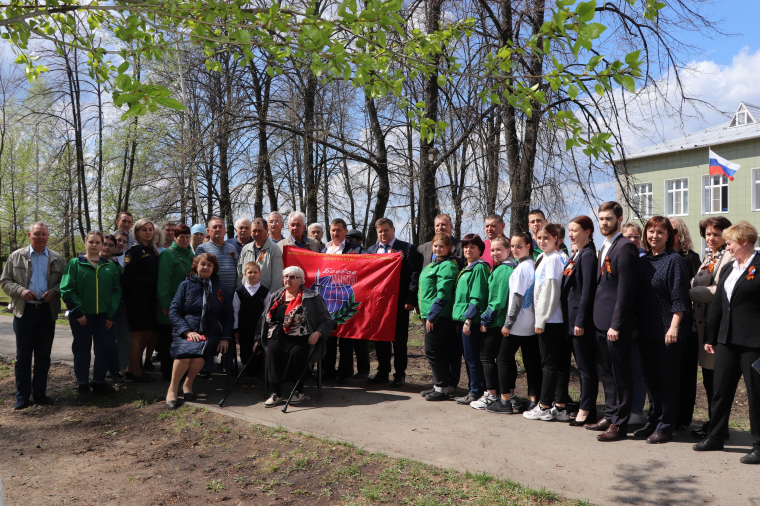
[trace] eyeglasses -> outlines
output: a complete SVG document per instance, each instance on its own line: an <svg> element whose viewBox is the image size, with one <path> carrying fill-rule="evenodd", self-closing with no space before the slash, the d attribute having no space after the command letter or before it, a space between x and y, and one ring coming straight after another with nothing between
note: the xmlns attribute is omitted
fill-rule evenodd
<svg viewBox="0 0 760 506"><path fill-rule="evenodd" d="M296 279L300 279L300 277L295 275L283 275L283 279L285 280Z"/></svg>

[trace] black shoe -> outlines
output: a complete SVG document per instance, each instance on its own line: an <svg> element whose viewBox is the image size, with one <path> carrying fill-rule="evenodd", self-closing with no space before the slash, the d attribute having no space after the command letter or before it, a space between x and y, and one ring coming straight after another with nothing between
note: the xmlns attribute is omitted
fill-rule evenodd
<svg viewBox="0 0 760 506"><path fill-rule="evenodd" d="M167 410L175 410L178 408L179 404L178 400L175 400L171 401L166 401L165 404Z"/></svg>
<svg viewBox="0 0 760 506"><path fill-rule="evenodd" d="M369 374L367 373L357 373L352 376L353 379L360 380L366 380L369 376Z"/></svg>
<svg viewBox="0 0 760 506"><path fill-rule="evenodd" d="M44 395L40 397L34 397L34 400L35 404L42 405L51 405L55 403L54 399L46 395Z"/></svg>
<svg viewBox="0 0 760 506"><path fill-rule="evenodd" d="M348 377L345 377L339 376L336 382L339 386L340 385L348 384L350 380Z"/></svg>
<svg viewBox="0 0 760 506"><path fill-rule="evenodd" d="M508 401L505 403L500 400L502 399L498 399L494 402L493 402L486 407L486 411L490 413L501 414L514 414L512 403Z"/></svg>
<svg viewBox="0 0 760 506"><path fill-rule="evenodd" d="M156 352L154 352L151 358L151 362L161 362L162 358L162 356L160 353Z"/></svg>
<svg viewBox="0 0 760 506"><path fill-rule="evenodd" d="M105 383L93 383L92 388L94 395L107 395L111 394L116 393L115 388L109 384L104 382Z"/></svg>
<svg viewBox="0 0 760 506"><path fill-rule="evenodd" d="M395 388L402 387L405 385L405 377L406 377L405 373L396 373L394 376L394 380L392 381L390 386Z"/></svg>
<svg viewBox="0 0 760 506"><path fill-rule="evenodd" d="M117 372L110 375L113 383L116 384L124 383L125 379L121 374Z"/></svg>
<svg viewBox="0 0 760 506"><path fill-rule="evenodd" d="M127 381L133 381L135 376L134 375L133 373L124 371L126 372L124 374L124 379Z"/></svg>
<svg viewBox="0 0 760 506"><path fill-rule="evenodd" d="M434 388L432 389L425 390L420 392L420 396L425 397L430 394L436 391L435 390Z"/></svg>
<svg viewBox="0 0 760 506"><path fill-rule="evenodd" d="M367 383L370 384L381 384L388 383L389 381L389 375L386 373L377 373L376 375L367 379Z"/></svg>
<svg viewBox="0 0 760 506"><path fill-rule="evenodd" d="M154 372L156 371L156 368L151 361L146 361L143 365L143 371Z"/></svg>
<svg viewBox="0 0 760 506"><path fill-rule="evenodd" d="M21 410L26 408L30 406L30 405L29 401L21 400L17 400L14 404L14 410Z"/></svg>
<svg viewBox="0 0 760 506"><path fill-rule="evenodd" d="M723 450L724 446L723 441L717 441L713 439L708 436L699 443L693 445L693 451L712 451Z"/></svg>
<svg viewBox="0 0 760 506"><path fill-rule="evenodd" d="M456 403L462 405L468 405L472 402L478 400L479 398L478 396L474 396L468 392L465 396L461 397L455 398Z"/></svg>
<svg viewBox="0 0 760 506"><path fill-rule="evenodd" d="M190 402L194 402L198 399L197 398L196 394L192 392L184 392L184 389L183 391L183 399L186 401Z"/></svg>
<svg viewBox="0 0 760 506"><path fill-rule="evenodd" d="M675 430L678 431L685 431L687 430L689 426L687 425L682 424L678 424L675 426Z"/></svg>
<svg viewBox="0 0 760 506"><path fill-rule="evenodd" d="M210 372L202 372L197 375L198 380L199 379L204 380L211 380L212 378L212 373Z"/></svg>
<svg viewBox="0 0 760 506"><path fill-rule="evenodd" d="M744 464L760 464L760 450L755 450L750 453L744 456L739 461Z"/></svg>
<svg viewBox="0 0 760 506"><path fill-rule="evenodd" d="M442 392L438 392L434 390L433 392L425 396L425 400L428 401L445 401L449 399L449 395L446 393Z"/></svg>
<svg viewBox="0 0 760 506"><path fill-rule="evenodd" d="M518 414L524 411L526 406L525 402L521 400L516 397L510 397L509 401L512 406L513 413Z"/></svg>
<svg viewBox="0 0 760 506"><path fill-rule="evenodd" d="M150 376L145 372L143 372L143 374L139 376L134 376L132 380L136 383L155 383L156 379Z"/></svg>
<svg viewBox="0 0 760 506"><path fill-rule="evenodd" d="M92 397L92 393L88 385L79 385L78 388L78 395L81 401L87 401L91 399Z"/></svg>

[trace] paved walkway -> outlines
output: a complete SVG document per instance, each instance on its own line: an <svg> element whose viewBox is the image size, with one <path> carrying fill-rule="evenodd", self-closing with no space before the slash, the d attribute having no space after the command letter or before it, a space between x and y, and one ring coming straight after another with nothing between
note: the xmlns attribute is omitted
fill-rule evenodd
<svg viewBox="0 0 760 506"><path fill-rule="evenodd" d="M402 390L365 389L365 382L354 382L339 389L329 382L322 399L316 399L316 389L309 383L305 393L313 398L282 413L279 408L264 409L261 390L236 389L222 410L216 404L223 396L224 380L217 376L213 381L196 383L200 403L212 410L248 421L350 442L365 450L383 452L392 456L407 457L442 467L488 473L537 488L544 487L567 497L585 499L597 504L642 505L760 505L760 467L739 464L739 458L750 450L751 436L747 433L734 430L725 452L698 454L690 450L694 440L687 435L678 435L673 442L661 445L649 445L634 439L613 443L597 443L594 433L562 423L529 421L518 415L494 415L450 402L429 403L418 395L419 387L410 386ZM56 335L55 359L71 360L70 336L64 329ZM0 353L6 354L14 339L8 318L0 316ZM145 391L164 395L166 383L142 386Z"/></svg>

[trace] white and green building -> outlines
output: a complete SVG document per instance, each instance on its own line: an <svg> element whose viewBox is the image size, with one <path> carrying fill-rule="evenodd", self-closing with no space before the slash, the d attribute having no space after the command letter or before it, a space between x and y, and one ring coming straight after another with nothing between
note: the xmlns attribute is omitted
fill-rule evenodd
<svg viewBox="0 0 760 506"><path fill-rule="evenodd" d="M627 220L637 220L636 209L643 219L656 215L679 217L687 224L696 250L704 251L705 246L699 235L699 221L711 216L722 215L734 223L744 219L760 229L760 108L742 101L731 121L665 142L630 152L626 157L628 171L626 176L621 166L622 160L617 160L618 173L621 174L616 193L619 201L624 202L619 185L627 183L632 205L625 211ZM709 175L709 149L721 157L741 165L732 182L726 176Z"/></svg>

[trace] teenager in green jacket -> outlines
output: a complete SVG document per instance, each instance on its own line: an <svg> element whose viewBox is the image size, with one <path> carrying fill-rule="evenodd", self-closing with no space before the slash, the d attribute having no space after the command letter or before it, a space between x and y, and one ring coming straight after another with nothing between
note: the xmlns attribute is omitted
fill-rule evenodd
<svg viewBox="0 0 760 506"><path fill-rule="evenodd" d="M481 360L484 372L487 391L479 400L471 403L472 408L485 409L491 412L508 413L513 411L513 406L510 400L510 386L507 381L501 384L498 372L497 359L501 347L506 346L507 342L503 337L501 330L504 325L508 310L507 305L509 297L509 283L510 277L518 265L511 253L510 240L503 235L491 240L491 252L494 268L489 279L489 296L486 310L482 313L480 330L483 335L483 344L481 354ZM499 389L501 393L501 403L497 395Z"/></svg>
<svg viewBox="0 0 760 506"><path fill-rule="evenodd" d="M432 248L435 260L428 264L420 275L418 287L420 315L425 323L425 353L432 371L434 382L434 388L420 393L428 401L447 400L450 392L456 385L449 385L450 363L448 355L451 343L456 341L455 327L451 319L455 284L459 269L455 257L451 256L452 244L451 237L444 233L438 233L433 237Z"/></svg>
<svg viewBox="0 0 760 506"><path fill-rule="evenodd" d="M480 357L482 336L480 330L480 315L485 311L488 300L488 281L490 274L490 267L488 263L481 259L485 249L485 244L477 234L468 234L462 240L463 253L467 265L460 273L457 280L452 318L455 322L461 335L464 359L469 382L469 390L466 395L455 399L458 404L468 405L482 396L485 390L485 379Z"/></svg>
<svg viewBox="0 0 760 506"><path fill-rule="evenodd" d="M88 400L92 395L88 384L91 353L94 344L93 392L97 394L107 394L114 391L113 387L106 383L105 379L110 359L115 349L115 336L112 322L118 317L121 295L121 285L120 281L121 267L118 262L102 259L100 253L103 243L103 236L100 232L94 231L88 233L85 239L86 254L70 260L66 266L61 284L61 296L69 311L68 315L73 336L72 350L74 357L74 370L78 385L79 395L82 400Z"/></svg>
<svg viewBox="0 0 760 506"><path fill-rule="evenodd" d="M192 263L194 256L193 250L190 246L191 238L190 228L185 224L179 224L174 233L174 242L160 253L158 264L157 299L156 325L158 336L156 344L156 350L160 358L160 366L163 379L167 381L171 381L173 362L170 352L172 340L172 328L168 318L169 308L180 284L188 278L191 272Z"/></svg>

